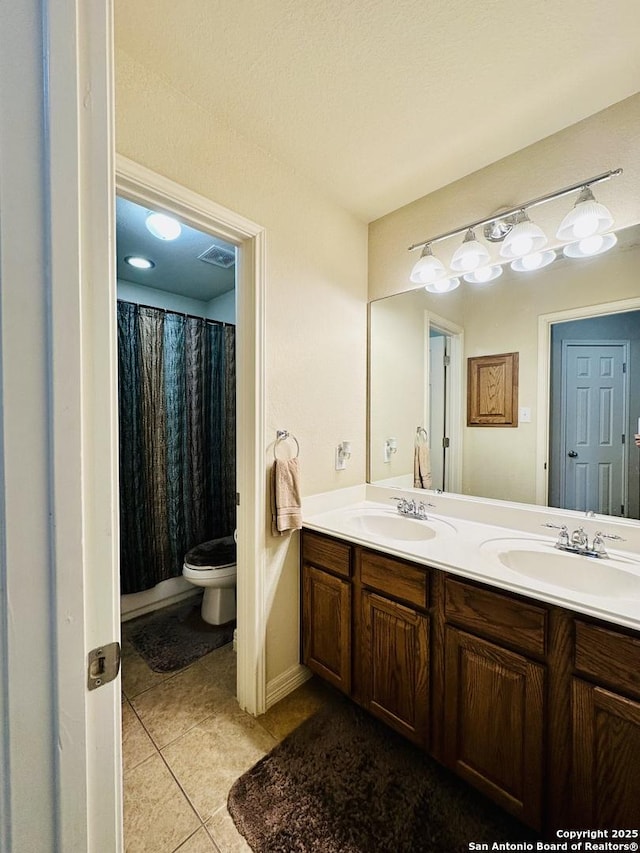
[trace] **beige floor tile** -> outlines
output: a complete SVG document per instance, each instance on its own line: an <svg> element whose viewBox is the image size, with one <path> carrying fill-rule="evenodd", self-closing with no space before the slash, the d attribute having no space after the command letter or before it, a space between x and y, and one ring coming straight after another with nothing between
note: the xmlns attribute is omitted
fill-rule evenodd
<svg viewBox="0 0 640 853"><path fill-rule="evenodd" d="M122 660L121 664L122 676L122 689L127 698L131 699L143 692L175 676L174 672L162 673L154 672L137 652L129 641L123 635L122 644Z"/></svg>
<svg viewBox="0 0 640 853"><path fill-rule="evenodd" d="M182 737L165 748L162 753L171 769L203 820L207 819L226 803L227 794L233 782L276 745L276 741L253 717L241 711L235 699L229 699L224 705L216 710L216 714L199 724Z"/></svg>
<svg viewBox="0 0 640 853"><path fill-rule="evenodd" d="M198 828L200 822L160 756L157 753L124 775L124 832L126 853L171 853Z"/></svg>
<svg viewBox="0 0 640 853"><path fill-rule="evenodd" d="M123 768L125 772L135 767L155 752L156 748L133 710L129 702L125 699L122 704L122 738Z"/></svg>
<svg viewBox="0 0 640 853"><path fill-rule="evenodd" d="M251 849L244 838L238 831L226 807L226 806L217 811L205 825L221 853L251 853Z"/></svg>
<svg viewBox="0 0 640 853"><path fill-rule="evenodd" d="M220 705L229 700L229 693L217 684L210 670L198 662L163 683L132 698L131 703L154 742L160 748L180 737L191 728L216 712Z"/></svg>
<svg viewBox="0 0 640 853"><path fill-rule="evenodd" d="M281 740L322 707L332 700L333 691L319 680L312 678L272 707L263 715L258 718L259 723L279 741Z"/></svg>
<svg viewBox="0 0 640 853"><path fill-rule="evenodd" d="M237 693L236 679L237 675L237 655L231 643L226 645L209 653L201 659L202 665L209 669L214 677L217 684L225 689L230 695L235 697Z"/></svg>
<svg viewBox="0 0 640 853"><path fill-rule="evenodd" d="M202 827L174 852L177 853L219 853L219 849L214 843L206 829Z"/></svg>

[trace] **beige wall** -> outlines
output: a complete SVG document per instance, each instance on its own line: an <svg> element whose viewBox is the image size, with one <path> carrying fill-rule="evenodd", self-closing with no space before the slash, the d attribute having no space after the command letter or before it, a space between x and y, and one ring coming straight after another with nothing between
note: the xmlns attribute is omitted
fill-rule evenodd
<svg viewBox="0 0 640 853"><path fill-rule="evenodd" d="M418 255L407 252L408 245L499 210L615 167L622 167L625 174L597 187L596 196L611 207L618 228L640 221L640 163L636 142L640 135L640 96L636 96L370 224L369 236L369 297L375 299L408 289L408 274ZM640 295L639 254L637 248L580 262L558 261L552 268L507 282L506 276L483 289L463 284L455 293L430 298L439 300L433 310L465 327L465 357L514 350L520 353L520 405L532 408L532 422L513 429L464 429L463 492L524 502L535 502L537 333L538 315ZM563 202L558 201L537 209L534 218L551 235L562 216ZM445 263L459 243L459 238L433 246Z"/></svg>
<svg viewBox="0 0 640 853"><path fill-rule="evenodd" d="M304 495L361 483L365 475L366 378L366 300L367 226L326 198L322 190L304 181L289 169L243 138L123 51L116 50L116 142L117 152L264 226L267 233L266 362L267 435L270 441L279 427L291 430L300 442ZM268 564L267 680L271 680L298 662L298 549L296 536L270 541ZM334 448L343 438L353 442L353 454L346 471L334 471ZM265 471L273 455L271 444L265 450Z"/></svg>

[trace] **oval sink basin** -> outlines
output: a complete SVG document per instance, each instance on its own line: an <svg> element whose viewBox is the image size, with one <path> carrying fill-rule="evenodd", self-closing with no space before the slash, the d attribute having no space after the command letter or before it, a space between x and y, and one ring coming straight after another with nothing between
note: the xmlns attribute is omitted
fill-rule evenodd
<svg viewBox="0 0 640 853"><path fill-rule="evenodd" d="M640 564L632 560L617 556L613 558L591 558L555 549L553 545L542 540L496 539L482 543L481 550L494 556L507 568L520 575L551 585L591 595L612 598L627 598L640 599L640 572Z"/></svg>
<svg viewBox="0 0 640 853"><path fill-rule="evenodd" d="M362 509L349 512L345 519L349 528L357 535L373 536L377 538L410 541L425 541L443 533L455 533L455 527L449 523L439 519L428 518L423 520L405 517L393 511Z"/></svg>

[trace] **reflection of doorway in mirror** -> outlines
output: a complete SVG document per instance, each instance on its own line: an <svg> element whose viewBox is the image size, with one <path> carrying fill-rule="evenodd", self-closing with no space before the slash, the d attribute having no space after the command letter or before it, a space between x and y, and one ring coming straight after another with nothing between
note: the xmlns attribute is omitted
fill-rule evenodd
<svg viewBox="0 0 640 853"><path fill-rule="evenodd" d="M462 483L463 421L463 406L465 395L463 372L464 330L449 320L429 312L425 312L425 334L424 343L427 392L424 396L426 409L425 420L428 429L432 472L432 488L450 492L460 492Z"/></svg>
<svg viewBox="0 0 640 853"><path fill-rule="evenodd" d="M430 439L432 484L433 488L445 490L447 485L446 477L448 457L447 402L448 394L450 349L451 345L449 336L431 326L429 333L429 435Z"/></svg>
<svg viewBox="0 0 640 853"><path fill-rule="evenodd" d="M551 330L550 406L549 415L549 505L581 511L593 510L599 514L636 518L640 517L640 485L638 465L638 453L634 451L633 438L640 413L640 311L627 311L554 324Z"/></svg>

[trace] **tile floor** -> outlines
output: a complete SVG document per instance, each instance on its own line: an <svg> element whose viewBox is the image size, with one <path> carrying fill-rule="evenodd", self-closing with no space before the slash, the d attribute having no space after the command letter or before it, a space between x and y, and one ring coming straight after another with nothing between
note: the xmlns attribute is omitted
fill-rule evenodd
<svg viewBox="0 0 640 853"><path fill-rule="evenodd" d="M227 795L232 783L297 726L326 702L331 695L321 682L309 681L257 719L241 711L235 699L236 657L231 644L214 651L182 670L171 673L154 673L127 640L125 622L122 643L122 688L124 819L125 849L128 853L175 853L238 853L251 850L235 827L226 807Z"/></svg>

